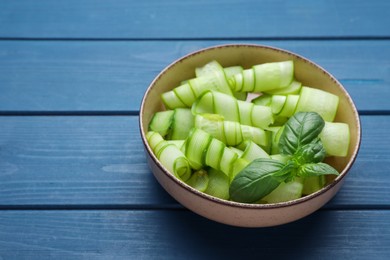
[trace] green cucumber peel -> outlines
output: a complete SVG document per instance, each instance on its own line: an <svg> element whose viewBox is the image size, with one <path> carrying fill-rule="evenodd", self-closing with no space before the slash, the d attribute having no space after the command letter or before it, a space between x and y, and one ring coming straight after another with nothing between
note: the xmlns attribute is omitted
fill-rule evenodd
<svg viewBox="0 0 390 260"><path fill-rule="evenodd" d="M314 112L299 112L289 119L286 123L279 139L279 149L281 154L290 157L285 163L272 159L267 159L261 158L253 161L239 172L234 178L229 189L230 197L234 201L246 203L251 203L259 201L274 190L283 182L288 182L297 177L306 177L328 175L339 175L338 171L331 166L321 161L325 158L326 152L321 141L318 137L324 126L325 122L319 114Z"/></svg>

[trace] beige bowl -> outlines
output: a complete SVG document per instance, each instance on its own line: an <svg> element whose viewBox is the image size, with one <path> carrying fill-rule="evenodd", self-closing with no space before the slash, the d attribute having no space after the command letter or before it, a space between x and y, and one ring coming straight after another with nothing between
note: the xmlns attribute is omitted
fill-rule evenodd
<svg viewBox="0 0 390 260"><path fill-rule="evenodd" d="M303 57L288 51L266 46L241 44L234 44L210 47L191 53L177 60L167 67L155 78L147 90L142 101L140 112L140 130L146 153L147 160L154 175L158 181L170 195L187 208L198 214L215 221L231 225L245 227L261 227L279 225L297 220L314 212L330 200L338 191L342 185L345 178L357 155L360 146L361 132L360 120L355 106L349 95L340 83L329 73L314 63ZM325 90L340 96L339 107L335 121L348 123L351 131L351 141L348 156L344 158L332 159L329 163L342 173L336 178L329 181L328 185L319 191L299 199L283 203L267 204L247 204L223 200L205 194L194 189L173 176L156 158L147 142L145 135L148 129L148 125L154 113L163 109L160 95L165 92L179 85L181 81L194 77L194 69L212 60L216 60L224 66L240 65L247 69L253 65L268 62L290 60L294 60L295 77L305 85Z"/></svg>

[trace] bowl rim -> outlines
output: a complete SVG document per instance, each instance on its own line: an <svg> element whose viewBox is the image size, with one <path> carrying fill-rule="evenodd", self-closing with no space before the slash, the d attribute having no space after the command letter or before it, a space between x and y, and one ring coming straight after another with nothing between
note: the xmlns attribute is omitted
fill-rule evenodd
<svg viewBox="0 0 390 260"><path fill-rule="evenodd" d="M316 63L294 52L280 48L262 44L242 43L230 43L228 44L222 44L206 47L190 52L187 54L178 58L165 67L152 81L145 92L141 102L139 120L139 127L142 141L146 150L150 157L162 172L170 179L184 189L195 195L212 202L231 207L257 210L261 209L266 210L266 209L285 208L300 204L318 197L327 192L340 183L345 178L356 159L361 145L361 140L362 134L360 117L357 109L350 95L344 87L333 75ZM258 48L271 50L284 53L309 64L309 65L317 68L334 82L335 84L345 95L349 104L351 105L355 119L357 123L357 136L356 134L357 141L352 153L351 158L337 177L330 183L316 192L297 199L284 202L264 204L244 203L221 199L199 191L180 180L167 170L161 163L154 154L147 141L145 135L145 130L142 122L146 99L158 80L173 67L185 60L208 51L224 48L240 48L238 47Z"/></svg>

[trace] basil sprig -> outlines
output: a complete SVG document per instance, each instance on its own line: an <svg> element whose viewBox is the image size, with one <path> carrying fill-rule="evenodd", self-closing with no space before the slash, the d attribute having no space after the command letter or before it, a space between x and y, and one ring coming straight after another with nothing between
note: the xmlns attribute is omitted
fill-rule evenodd
<svg viewBox="0 0 390 260"><path fill-rule="evenodd" d="M299 112L290 118L286 123L279 140L279 151L284 155L289 156L289 160L285 163L270 159L259 158L253 161L240 172L236 175L231 184L229 191L231 199L238 202L251 203L258 201L278 187L280 183L290 181L295 177L306 177L332 174L336 175L340 174L331 166L322 162L325 157L326 153L321 141L318 136L324 127L325 123L321 116L317 113L313 112Z"/></svg>

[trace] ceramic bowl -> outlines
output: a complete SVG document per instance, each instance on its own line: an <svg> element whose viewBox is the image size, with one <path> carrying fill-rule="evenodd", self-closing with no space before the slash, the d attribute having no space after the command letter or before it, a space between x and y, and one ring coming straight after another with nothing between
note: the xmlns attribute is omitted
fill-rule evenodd
<svg viewBox="0 0 390 260"><path fill-rule="evenodd" d="M328 72L313 62L301 56L288 51L268 46L241 44L231 44L209 47L189 54L173 62L157 75L148 88L143 98L140 110L140 130L146 153L147 161L155 177L165 190L175 199L187 208L200 215L212 220L230 225L244 227L262 227L280 225L300 219L316 211L329 201L340 189L358 153L361 137L361 127L357 110L350 96L341 84ZM229 201L216 198L195 190L169 173L153 153L147 142L145 135L148 129L148 125L154 113L163 110L163 105L161 101L161 94L178 86L181 81L194 77L194 69L212 60L216 60L223 66L241 65L245 68L249 68L253 65L268 62L294 60L295 77L305 85L325 90L340 96L340 102L335 121L348 123L351 131L349 152L347 157L333 158L328 162L339 171L340 175L329 181L325 187L318 191L302 198L287 202L271 204L248 204Z"/></svg>

